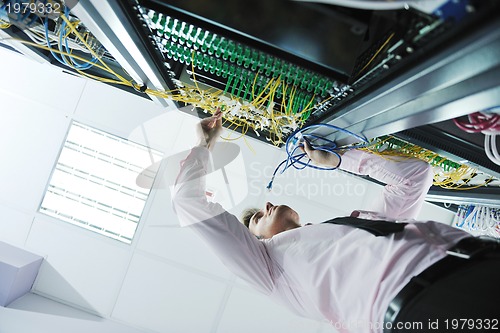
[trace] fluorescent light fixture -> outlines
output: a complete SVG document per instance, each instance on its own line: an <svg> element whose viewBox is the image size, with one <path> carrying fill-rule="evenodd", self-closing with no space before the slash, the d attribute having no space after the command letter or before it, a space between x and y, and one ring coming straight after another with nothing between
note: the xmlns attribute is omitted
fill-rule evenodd
<svg viewBox="0 0 500 333"><path fill-rule="evenodd" d="M133 238L140 220L151 189L140 187L136 184L137 176L142 173L142 177L151 177L151 185L159 169L147 167L162 159L162 154L149 148L82 124L77 122L73 122L53 173L39 210L42 213L123 242L130 244ZM146 176L143 171L148 168Z"/></svg>

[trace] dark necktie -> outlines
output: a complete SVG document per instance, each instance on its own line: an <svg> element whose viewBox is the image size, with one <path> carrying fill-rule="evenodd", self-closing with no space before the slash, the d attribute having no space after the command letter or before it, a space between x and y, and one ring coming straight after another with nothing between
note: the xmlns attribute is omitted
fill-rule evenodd
<svg viewBox="0 0 500 333"><path fill-rule="evenodd" d="M369 220L353 217L339 217L323 222L324 223L330 223L340 225L346 225L361 229L369 232L376 236L385 236L403 231L407 223L401 223L391 222L380 220Z"/></svg>

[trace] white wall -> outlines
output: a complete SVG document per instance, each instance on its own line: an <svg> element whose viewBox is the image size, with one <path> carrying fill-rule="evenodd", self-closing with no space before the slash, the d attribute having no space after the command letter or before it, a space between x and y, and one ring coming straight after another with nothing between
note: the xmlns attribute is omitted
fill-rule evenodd
<svg viewBox="0 0 500 333"><path fill-rule="evenodd" d="M75 120L152 147L169 155L189 149L194 142L194 124L199 120L184 115L175 110L161 108L149 101L105 85L66 74L51 66L38 64L12 52L0 49L0 72L6 84L0 85L0 185L0 240L46 257L33 289L34 295L29 295L7 308L0 308L0 333L37 332L65 333L69 331L105 333L114 332L255 332L332 332L328 326L297 317L253 291L226 269L197 238L188 231L180 228L170 206L170 191L157 179L132 245L126 245L38 213L38 208L71 121ZM237 182L243 179L247 189L246 200L230 210L236 214L248 206L261 206L268 200L277 203L286 203L298 209L303 222L316 222L363 208L368 200L380 190L379 186L345 174L296 174L292 172L276 177L274 192L268 193L265 188L275 167L285 157L281 150L247 138L250 150L242 139L236 142L241 150L238 167L227 172ZM422 217L451 221L453 215L432 205L426 205ZM337 194L332 197L320 194L310 195L314 186L319 189L326 183L337 184ZM162 166L162 171L170 172L173 166L166 161ZM363 192L361 197L346 193L356 188Z"/></svg>

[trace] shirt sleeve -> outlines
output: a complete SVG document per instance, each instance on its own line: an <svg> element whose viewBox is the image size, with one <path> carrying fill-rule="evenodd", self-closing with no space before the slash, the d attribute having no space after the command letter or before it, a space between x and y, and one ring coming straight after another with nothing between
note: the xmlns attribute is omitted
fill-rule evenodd
<svg viewBox="0 0 500 333"><path fill-rule="evenodd" d="M233 215L224 210L220 204L208 202L205 193L205 177L211 170L211 155L208 149L201 147L194 147L187 158L182 162L181 169L172 192L172 200L173 208L179 219L181 226L193 229L215 253L229 270L262 292L270 294L274 288L274 277L277 273L266 250L264 243L255 238L242 223Z"/></svg>
<svg viewBox="0 0 500 333"><path fill-rule="evenodd" d="M360 150L350 150L343 154L340 168L349 172L362 175L366 175L374 179L386 184L383 189L382 194L373 200L368 207L368 211L376 212L375 216L387 218L389 220L403 220L416 219L420 211L428 191L433 182L433 171L429 164L424 161L418 159L393 156L382 157L371 153ZM367 214L362 216L359 217L370 218Z"/></svg>

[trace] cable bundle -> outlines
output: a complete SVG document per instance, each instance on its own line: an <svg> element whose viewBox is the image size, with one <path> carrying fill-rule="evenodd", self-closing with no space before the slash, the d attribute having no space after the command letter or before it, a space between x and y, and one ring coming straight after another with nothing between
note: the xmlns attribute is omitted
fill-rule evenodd
<svg viewBox="0 0 500 333"><path fill-rule="evenodd" d="M284 138L303 125L314 108L327 102L330 98L319 103L315 102L315 97L309 100L305 100L295 97L296 89L287 85L281 78L269 78L263 83L257 84L258 78L256 74L245 86L247 98L244 99L234 95L234 91L228 91L229 83L224 91L210 89L204 90L198 86L193 61L191 65L195 87L190 87L186 83L182 89L173 90L173 94L169 98L191 104L213 114L219 109L223 112L224 124L229 124L228 129L240 129L242 137L251 129L260 137L259 131L267 130L269 134L265 139L278 146L284 142ZM275 97L279 92L281 96L280 111L275 110Z"/></svg>
<svg viewBox="0 0 500 333"><path fill-rule="evenodd" d="M287 138L285 147L287 155L286 159L278 165L273 174L272 178L267 187L268 191L272 189L273 183L276 175L280 168L284 165L279 174L283 174L288 168L292 167L299 171L309 167L310 168L320 170L336 170L341 164L341 153L348 150L361 148L366 146L369 142L367 138L330 124L315 124L296 131ZM322 167L311 164L311 159L308 158L306 153L296 153L296 151L304 146L304 141L308 142L314 150L319 150L334 154L338 157L339 161L338 165L333 167ZM306 133L306 132L318 128L327 128L346 133L356 138L362 142L360 144L338 147L335 142L320 135ZM302 161L306 158L307 162Z"/></svg>
<svg viewBox="0 0 500 333"><path fill-rule="evenodd" d="M465 230L476 236L485 235L493 237L500 238L500 208L494 208L485 206L469 205L460 205L453 222L453 225L458 228Z"/></svg>
<svg viewBox="0 0 500 333"><path fill-rule="evenodd" d="M203 109L208 113L214 114L219 108L223 113L225 125L234 130L239 129L243 137L250 129L260 136L259 131L268 131L266 139L275 145L284 143L283 139L295 130L303 125L313 108L325 105L331 97L319 103L313 98L307 101L296 94L296 90L289 86L280 78L269 78L267 82L258 81L256 75L247 88L249 97L247 101L232 95L230 91L223 91L212 89L201 89L198 85L193 69L193 78L194 86L183 83L183 87L168 91L160 91L141 86L117 73L104 62L100 53L101 48L92 44L92 36L78 31L79 21L70 18L67 8L53 29L49 26L50 21L44 20L42 25L26 30L27 34L34 41L17 40L25 44L50 51L54 58L61 63L74 69L83 76L103 82L127 86L156 97L169 99L190 104ZM96 67L117 79L99 77L83 72L90 67ZM277 94L281 95L282 102L279 111L274 109L274 99ZM89 53L93 59L86 59L73 53L73 50Z"/></svg>
<svg viewBox="0 0 500 333"><path fill-rule="evenodd" d="M500 165L500 154L496 145L496 139L500 132L500 114L488 113L488 112L499 108L495 107L496 108L489 109L482 112L476 112L468 115L468 122L457 119L452 119L456 126L464 131L470 133L483 133L485 136L484 146L487 157L495 164Z"/></svg>
<svg viewBox="0 0 500 333"><path fill-rule="evenodd" d="M14 0L4 0L0 9L0 29L7 29L13 24L24 32L33 42L39 46L46 46L46 50L50 51L55 60L62 64L81 71L86 70L94 66L99 60L92 51L102 54L102 45L87 31L83 33L84 39L80 39L74 32L76 29L83 30L80 21L71 18L69 9L60 3L49 0L26 1ZM74 50L92 55L91 59L83 59L73 54ZM58 51L52 48L57 45Z"/></svg>
<svg viewBox="0 0 500 333"><path fill-rule="evenodd" d="M237 140L252 130L258 136L265 135L265 139L278 147L285 143L284 139L299 128L303 126L313 111L326 107L335 96L325 92L335 88L331 84L309 73L303 73L294 67L295 76L291 77L291 70L282 73L283 65L278 66L276 59L267 57L261 61L260 54L257 62L250 62L259 70L255 73L251 73L246 70L238 71L237 61L226 68L220 68L205 59L206 53L200 61L203 46L197 51L183 52L184 63L191 66L193 84L182 82L178 88L167 91L154 90L141 85L111 69L103 60L104 48L82 26L80 21L71 16L68 8L62 7L55 18L36 18L40 24L24 29L25 33L33 42L18 40L25 44L49 51L58 62L75 70L83 76L103 82L131 87L138 91L160 98L164 98L193 105L202 109L207 113L213 114L218 110L223 111L224 125L229 129L241 131L241 136L235 139L225 138L227 140ZM221 70L228 79L224 90L200 88L198 84L196 70L201 68L216 71ZM92 67L109 74L109 78L92 75L84 71ZM322 88L305 86L308 77ZM86 57L77 55L75 51L87 53ZM307 93L297 88L297 84L303 86ZM10 0L9 3L19 2L16 0ZM3 27L8 25L1 22Z"/></svg>
<svg viewBox="0 0 500 333"><path fill-rule="evenodd" d="M190 82L186 82L188 77L174 82L178 89L169 98L178 101L180 94L187 98L191 104L213 114L219 108L223 113L224 119L231 129L238 129L243 135L252 130L259 137L264 135L266 140L278 146L285 143L284 139L307 121L312 112L327 107L337 99L345 96L351 92L350 87L326 76L289 62L240 42L188 22L139 5L138 9L146 26L150 28L152 38L165 58L186 65L186 70L197 89L192 89ZM202 76L203 90L199 89L196 76ZM207 90L207 85L218 88Z"/></svg>
<svg viewBox="0 0 500 333"><path fill-rule="evenodd" d="M434 178L433 185L446 189L459 190L469 190L488 185L495 179L491 176L478 185L471 185L471 180L477 176L477 170L468 166L460 164L445 158L436 153L413 144L404 141L391 136L385 136L373 140L370 145L363 149L375 154L388 158L395 156L411 158L417 158L427 162L434 167Z"/></svg>
<svg viewBox="0 0 500 333"><path fill-rule="evenodd" d="M52 51L50 51L53 57L60 63L68 66L78 70L86 70L92 67L96 64L98 60L94 54L90 61L82 64L77 62L71 55L73 51L73 48L69 46L68 37L72 34L74 29L80 24L80 21L71 22L70 20L63 20L59 29L58 47L60 52L60 57ZM49 36L49 20L47 16L44 21L45 34L47 45L50 49L51 45L51 40ZM64 13L66 17L70 19L69 10L66 6ZM87 36L86 42L88 46L88 34Z"/></svg>

